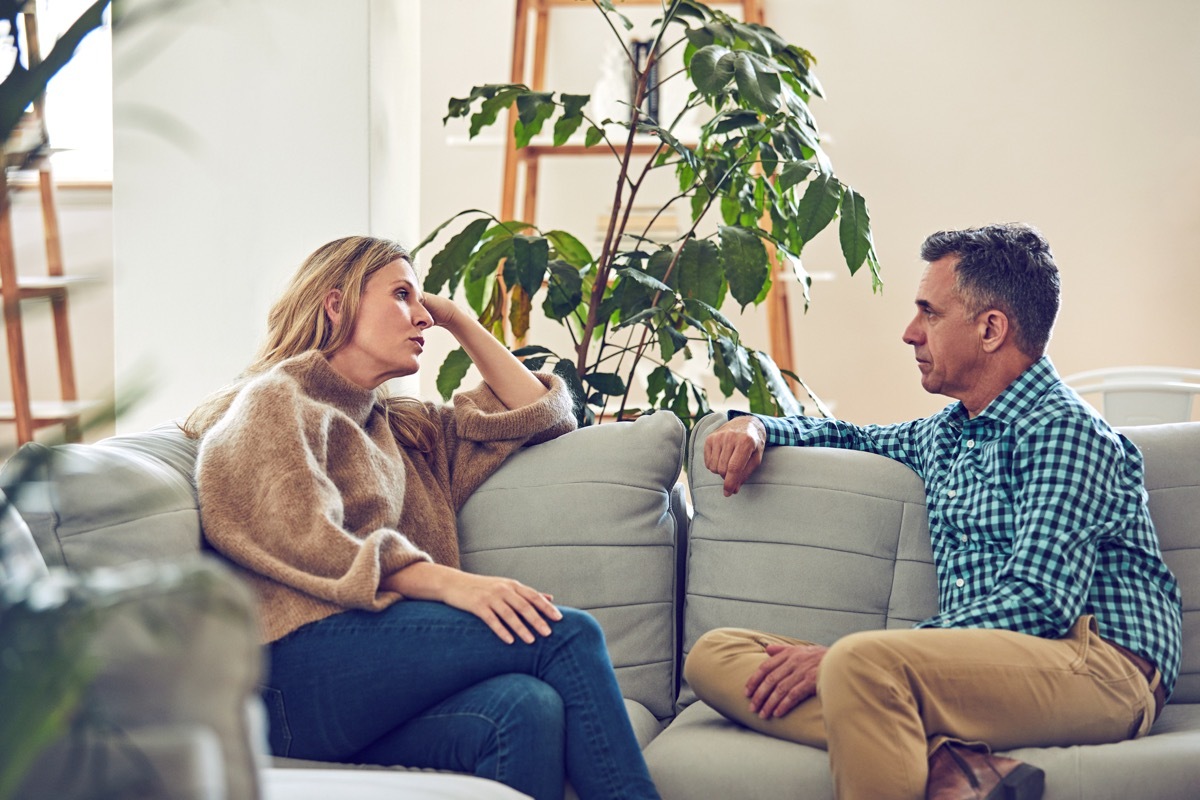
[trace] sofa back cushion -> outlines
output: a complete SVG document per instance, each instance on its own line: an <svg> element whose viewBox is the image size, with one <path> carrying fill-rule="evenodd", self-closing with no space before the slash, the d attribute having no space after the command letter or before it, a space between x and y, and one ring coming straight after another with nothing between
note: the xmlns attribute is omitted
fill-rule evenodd
<svg viewBox="0 0 1200 800"><path fill-rule="evenodd" d="M937 612L937 598L922 482L911 469L874 454L824 448L775 448L735 496L724 497L722 479L705 469L703 457L704 438L726 420L716 413L699 422L688 447L688 476L694 513L689 534L684 631L685 654L700 635L713 628L727 626L761 629L826 644L858 630L908 626ZM694 694L685 686L680 695L680 709L695 700Z"/></svg>
<svg viewBox="0 0 1200 800"><path fill-rule="evenodd" d="M694 509L689 548L684 633L684 652L705 631L719 626L751 627L825 643L864 628L906 627L936 612L937 601L922 483L913 472L895 462L871 454L824 448L776 448L736 496L724 498L721 480L703 467L703 438L724 421L723 415L714 415L700 423L689 447L688 466ZM1181 584L1183 600L1183 661L1173 701L1200 702L1200 523L1200 422L1122 428L1144 454L1150 509L1166 562ZM682 708L695 698L685 686L679 701Z"/></svg>
<svg viewBox="0 0 1200 800"><path fill-rule="evenodd" d="M677 558L683 533L679 515L682 495L672 491L681 472L685 440L685 428L673 414L657 413L630 423L609 423L582 429L516 453L473 494L458 516L463 567L472 572L512 577L553 596L556 603L589 610L603 627L624 697L640 702L660 719L672 716L676 685L677 660L676 609Z"/></svg>
<svg viewBox="0 0 1200 800"><path fill-rule="evenodd" d="M43 444L25 444L18 453L41 460L32 482L17 498L16 508L29 527L47 564L77 571L147 559L174 559L200 551L200 525L192 478L197 442L186 437L174 423L166 423L146 432L111 437L95 444L67 444L56 447L51 455ZM0 473L0 482L8 479L16 463L11 459Z"/></svg>
<svg viewBox="0 0 1200 800"><path fill-rule="evenodd" d="M1200 703L1200 520L1200 422L1131 427L1121 429L1142 451L1146 464L1146 482L1151 513L1166 562L1180 583L1183 603L1183 650L1180 674L1172 698L1172 702Z"/></svg>

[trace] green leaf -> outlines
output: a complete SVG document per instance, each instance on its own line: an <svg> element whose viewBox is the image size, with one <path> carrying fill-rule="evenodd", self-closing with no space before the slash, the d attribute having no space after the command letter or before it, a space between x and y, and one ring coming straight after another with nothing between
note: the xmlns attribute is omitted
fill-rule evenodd
<svg viewBox="0 0 1200 800"><path fill-rule="evenodd" d="M541 355L556 356L554 352L542 346L534 345L530 345L511 350L513 356L520 358L536 355Z"/></svg>
<svg viewBox="0 0 1200 800"><path fill-rule="evenodd" d="M661 359L665 362L670 361L676 353L687 348L688 340L686 335L669 325L665 325L658 330Z"/></svg>
<svg viewBox="0 0 1200 800"><path fill-rule="evenodd" d="M772 358L767 353L755 350L753 354L758 369L767 388L783 415L789 416L802 414L804 410L802 406L796 398Z"/></svg>
<svg viewBox="0 0 1200 800"><path fill-rule="evenodd" d="M685 298L693 298L711 306L719 305L725 277L718 248L714 243L708 240L689 239L683 245L676 268L679 276L677 284L678 290Z"/></svg>
<svg viewBox="0 0 1200 800"><path fill-rule="evenodd" d="M485 87L496 91L481 103L480 110L471 117L469 133L469 138L474 138L482 128L495 123L498 117L499 112L508 108L517 97L528 92L527 88L521 85L506 85L497 87Z"/></svg>
<svg viewBox="0 0 1200 800"><path fill-rule="evenodd" d="M601 141L604 137L604 133L603 129L592 124L588 129L585 135L585 147L589 148Z"/></svg>
<svg viewBox="0 0 1200 800"><path fill-rule="evenodd" d="M721 260L731 293L743 309L758 297L769 277L769 261L765 248L757 235L746 228L730 226L719 226L719 233L721 244Z"/></svg>
<svg viewBox="0 0 1200 800"><path fill-rule="evenodd" d="M757 113L741 109L729 110L718 115L709 123L712 134L720 134L740 129L760 130L764 127Z"/></svg>
<svg viewBox="0 0 1200 800"><path fill-rule="evenodd" d="M534 135L540 132L545 122L554 113L556 106L552 99L552 93L540 92L523 92L516 97L516 103L518 111L518 121L514 124L515 144L517 148L526 147Z"/></svg>
<svg viewBox="0 0 1200 800"><path fill-rule="evenodd" d="M745 392L751 386L754 376L748 351L745 347L728 338L719 336L715 338L717 348L721 353L725 364L729 370L735 386L741 391Z"/></svg>
<svg viewBox="0 0 1200 800"><path fill-rule="evenodd" d="M469 271L463 282L467 303L479 316L484 313L485 303L492 293L495 285L495 269L479 277L473 277Z"/></svg>
<svg viewBox="0 0 1200 800"><path fill-rule="evenodd" d="M778 74L764 69L761 61L752 58L752 54L738 50L734 55L734 75L740 97L750 103L744 103L771 115L779 110L781 86Z"/></svg>
<svg viewBox="0 0 1200 800"><path fill-rule="evenodd" d="M721 197L720 204L720 210L723 222L728 225L733 225L737 223L741 215L741 205L737 197L726 194Z"/></svg>
<svg viewBox="0 0 1200 800"><path fill-rule="evenodd" d="M594 259L586 247L576 237L565 231L553 230L544 234L553 246L559 258L576 267L583 268L592 263Z"/></svg>
<svg viewBox="0 0 1200 800"><path fill-rule="evenodd" d="M476 209L470 209L457 213L440 224L413 249L410 253L414 256L423 248L436 238L449 224L459 217L468 214L476 213L481 214L486 214L486 212Z"/></svg>
<svg viewBox="0 0 1200 800"><path fill-rule="evenodd" d="M603 394L613 396L619 396L624 394L626 390L624 380L617 373L599 373L594 372L583 375L584 383Z"/></svg>
<svg viewBox="0 0 1200 800"><path fill-rule="evenodd" d="M590 99L590 95L579 95L563 93L560 97L563 108L562 115L555 125L553 141L556 147L565 143L569 138L580 126L584 120L583 109Z"/></svg>
<svg viewBox="0 0 1200 800"><path fill-rule="evenodd" d="M622 278L631 280L654 291L673 295L674 291L670 286L647 273L635 268L630 267L617 270L617 275Z"/></svg>
<svg viewBox="0 0 1200 800"><path fill-rule="evenodd" d="M691 197L691 214L693 222L699 219L704 212L711 196L709 190L702 185L697 187L695 194Z"/></svg>
<svg viewBox="0 0 1200 800"><path fill-rule="evenodd" d="M543 312L552 320L561 321L573 312L582 302L582 289L583 281L580 270L559 259L549 263L549 276L547 294L543 304Z"/></svg>
<svg viewBox="0 0 1200 800"><path fill-rule="evenodd" d="M531 298L541 287L548 267L549 243L545 237L537 236L517 235L512 238L513 248L513 257L510 261L514 269L516 281ZM506 282L512 285L513 281L509 280L509 271L506 264L505 274Z"/></svg>
<svg viewBox="0 0 1200 800"><path fill-rule="evenodd" d="M496 272L501 259L513 255L512 236L489 240L472 254L466 268L468 280L477 281L488 274Z"/></svg>
<svg viewBox="0 0 1200 800"><path fill-rule="evenodd" d="M841 216L839 230L841 248L851 275L855 274L862 265L873 246L869 216L864 198L850 187L845 187L840 202Z"/></svg>
<svg viewBox="0 0 1200 800"><path fill-rule="evenodd" d="M466 267L472 252L490 223L488 219L476 219L471 222L448 242L445 248L432 258L429 271L424 282L424 290L433 293L440 293L443 287L449 282L452 291L456 288L462 272Z"/></svg>
<svg viewBox="0 0 1200 800"><path fill-rule="evenodd" d="M436 381L436 387L443 400L448 402L461 383L472 364L471 359L461 347L450 352L439 369Z"/></svg>
<svg viewBox="0 0 1200 800"><path fill-rule="evenodd" d="M647 397L650 405L657 407L658 397L668 390L668 385L676 380L672 372L665 366L658 366L647 376Z"/></svg>
<svg viewBox="0 0 1200 800"><path fill-rule="evenodd" d="M832 175L818 172L809 184L797 207L796 218L797 233L805 243L810 241L831 222L837 212L841 200L842 186Z"/></svg>
<svg viewBox="0 0 1200 800"><path fill-rule="evenodd" d="M648 308L640 311L628 318L624 319L612 329L616 331L641 323L645 323L650 326L649 320L661 314L661 309L657 308Z"/></svg>
<svg viewBox="0 0 1200 800"><path fill-rule="evenodd" d="M815 170L813 166L804 162L792 161L787 163L779 173L778 182L778 188L782 191L786 191L807 179Z"/></svg>
<svg viewBox="0 0 1200 800"><path fill-rule="evenodd" d="M719 311L719 307L696 299L689 299L684 301L685 307L694 315L698 318L704 320L712 319L729 331L736 335L737 330L731 321L723 313Z"/></svg>
<svg viewBox="0 0 1200 800"><path fill-rule="evenodd" d="M736 57L728 48L714 44L702 48L696 52L689 65L693 82L699 91L710 96L722 92L734 77Z"/></svg>

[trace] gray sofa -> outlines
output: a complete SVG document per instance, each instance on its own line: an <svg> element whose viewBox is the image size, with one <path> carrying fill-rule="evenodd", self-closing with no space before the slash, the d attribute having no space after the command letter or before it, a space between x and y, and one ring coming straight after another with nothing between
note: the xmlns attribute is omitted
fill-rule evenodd
<svg viewBox="0 0 1200 800"><path fill-rule="evenodd" d="M828 643L856 629L907 626L935 611L936 598L921 483L908 469L886 459L856 452L801 448L774 449L738 496L724 498L719 480L702 468L702 438L723 420L714 416L700 422L690 436L672 415L658 414L627 423L585 429L518 453L480 488L459 515L465 569L513 576L555 595L557 602L590 610L603 626L621 686L656 782L666 800L709 798L827 798L833 796L824 752L764 737L728 722L696 699L681 678L682 659L697 637L714 626L754 627ZM147 558L186 563L200 548L199 524L190 477L194 446L168 424L146 433L62 448L17 505L47 563L81 573ZM1047 798L1192 798L1200 795L1200 523L1200 422L1127 429L1146 456L1151 509L1168 562L1184 586L1184 667L1173 699L1146 739L1105 746L1019 750L1014 754L1047 770ZM242 688L245 726L219 729L227 759L258 755L244 785L225 784L226 796L316 797L313 786L339 786L338 797L373 797L370 787L392 792L404 779L451 780L456 776L354 770L338 765L277 761L268 766L255 725L257 697ZM407 786L405 797L452 797ZM476 783L462 797L488 797Z"/></svg>

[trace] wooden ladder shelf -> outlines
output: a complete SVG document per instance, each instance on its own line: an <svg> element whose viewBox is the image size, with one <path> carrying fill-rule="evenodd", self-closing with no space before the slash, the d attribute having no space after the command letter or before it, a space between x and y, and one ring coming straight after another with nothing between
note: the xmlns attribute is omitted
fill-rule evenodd
<svg viewBox="0 0 1200 800"><path fill-rule="evenodd" d="M0 288L13 401L0 404L0 421L15 423L17 446L33 440L35 429L62 424L66 440L77 441L80 437L80 419L88 404L78 400L70 333L67 295L70 286L80 280L66 275L64 270L54 182L48 157L35 153L27 158L6 153L0 174ZM46 254L46 274L41 276L18 276L12 222L9 174L28 170L36 171L41 206ZM31 400L25 346L22 301L48 299L53 323L60 391L60 401L40 402ZM35 4L30 4L23 15L30 65L38 63L39 55ZM44 132L44 98L38 98L22 123Z"/></svg>

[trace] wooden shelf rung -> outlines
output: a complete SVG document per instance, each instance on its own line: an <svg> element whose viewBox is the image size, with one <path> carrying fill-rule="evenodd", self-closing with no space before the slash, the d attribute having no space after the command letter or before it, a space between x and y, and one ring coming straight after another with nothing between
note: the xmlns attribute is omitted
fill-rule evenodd
<svg viewBox="0 0 1200 800"><path fill-rule="evenodd" d="M31 406L31 411L34 427L42 427L76 421L80 419L88 410L99 406L98 401L32 401ZM15 407L11 401L0 402L0 422L12 422L16 420Z"/></svg>
<svg viewBox="0 0 1200 800"><path fill-rule="evenodd" d="M87 276L20 276L17 280L20 300L40 298L54 298L64 296L72 286L96 280ZM4 283L0 281L0 288Z"/></svg>

